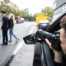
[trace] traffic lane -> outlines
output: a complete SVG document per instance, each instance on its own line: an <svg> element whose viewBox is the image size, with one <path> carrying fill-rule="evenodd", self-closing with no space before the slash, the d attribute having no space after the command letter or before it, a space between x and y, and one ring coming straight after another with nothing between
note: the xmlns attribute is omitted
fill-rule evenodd
<svg viewBox="0 0 66 66"><path fill-rule="evenodd" d="M19 52L18 52L16 56L12 62L11 64L10 62L10 66L33 66L33 62L34 52L34 45L28 45L24 43L22 47ZM36 32L37 31L37 27L35 25L34 29L33 26L29 32L29 35L31 32L31 34Z"/></svg>

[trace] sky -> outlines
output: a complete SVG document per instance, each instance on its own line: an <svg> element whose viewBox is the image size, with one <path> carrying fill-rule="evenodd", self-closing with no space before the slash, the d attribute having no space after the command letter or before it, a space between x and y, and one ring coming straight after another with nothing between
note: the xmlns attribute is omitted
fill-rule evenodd
<svg viewBox="0 0 66 66"><path fill-rule="evenodd" d="M10 0L20 8L18 9L22 9L22 10L26 8L28 8L30 14L32 14L32 15L36 13L40 13L42 9L43 9L48 6L53 8L53 6L54 0Z"/></svg>

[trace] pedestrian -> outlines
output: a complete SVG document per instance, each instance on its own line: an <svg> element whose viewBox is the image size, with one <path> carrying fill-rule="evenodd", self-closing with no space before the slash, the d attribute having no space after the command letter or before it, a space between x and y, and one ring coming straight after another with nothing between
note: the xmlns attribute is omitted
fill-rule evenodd
<svg viewBox="0 0 66 66"><path fill-rule="evenodd" d="M16 43L19 39L14 35L13 31L15 19L14 15L11 13L9 15L9 19L8 23L9 27L8 26L9 30L10 38L9 42L12 42L12 34L15 39L16 39Z"/></svg>
<svg viewBox="0 0 66 66"><path fill-rule="evenodd" d="M8 45L8 37L7 33L8 29L8 18L5 11L1 11L2 17L3 15L2 20L2 25L0 31L2 30L3 41L2 45Z"/></svg>

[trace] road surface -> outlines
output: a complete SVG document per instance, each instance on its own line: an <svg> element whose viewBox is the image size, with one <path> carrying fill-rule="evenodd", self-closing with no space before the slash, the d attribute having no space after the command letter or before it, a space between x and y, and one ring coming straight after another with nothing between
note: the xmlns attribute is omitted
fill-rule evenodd
<svg viewBox="0 0 66 66"><path fill-rule="evenodd" d="M18 52L13 60L10 64L10 66L32 66L33 62L34 52L34 45L27 45L24 43L22 38L27 35L34 33L37 31L36 23L34 22L24 22L26 23L16 24L15 23L14 31L15 35L20 39L18 44L23 44L21 45L23 46L19 45L21 46L21 48ZM13 37L13 43L15 43L15 39ZM20 47L19 46L19 48L20 48Z"/></svg>

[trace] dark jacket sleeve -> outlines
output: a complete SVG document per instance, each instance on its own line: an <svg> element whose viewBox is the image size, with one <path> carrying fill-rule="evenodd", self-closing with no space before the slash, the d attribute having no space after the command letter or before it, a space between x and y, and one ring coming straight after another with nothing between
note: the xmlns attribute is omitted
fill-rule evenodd
<svg viewBox="0 0 66 66"><path fill-rule="evenodd" d="M63 66L62 63L59 63L54 61L54 66Z"/></svg>
<svg viewBox="0 0 66 66"><path fill-rule="evenodd" d="M3 21L1 29L3 29L5 25L5 17L3 17L2 20Z"/></svg>
<svg viewBox="0 0 66 66"><path fill-rule="evenodd" d="M11 28L12 26L12 19L9 19L8 24L8 28Z"/></svg>

